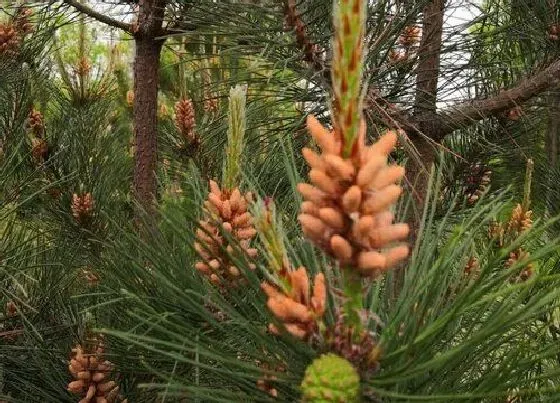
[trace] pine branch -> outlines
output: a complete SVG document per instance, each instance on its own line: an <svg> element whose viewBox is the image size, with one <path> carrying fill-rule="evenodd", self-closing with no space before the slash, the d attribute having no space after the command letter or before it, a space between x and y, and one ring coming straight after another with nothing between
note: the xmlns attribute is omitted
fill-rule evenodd
<svg viewBox="0 0 560 403"><path fill-rule="evenodd" d="M318 45L313 43L308 37L305 24L296 9L296 0L285 0L285 5L284 10L286 22L288 29L294 29L296 38L296 43L298 47L303 53L303 59L312 67L315 72L320 74L329 84L331 80L330 71L324 65L319 56L320 49Z"/></svg>
<svg viewBox="0 0 560 403"><path fill-rule="evenodd" d="M560 77L560 59L552 63L545 69L531 76L526 77L519 82L516 86L507 90L503 90L493 97L465 102L438 113L436 119L440 128L438 135L439 139L459 128L466 126L487 117L495 116L537 96L555 85Z"/></svg>
<svg viewBox="0 0 560 403"><path fill-rule="evenodd" d="M114 19L108 16L98 12L86 5L81 3L77 0L63 0L65 4L69 5L73 7L78 11L100 22L113 27L118 28L125 31L125 32L132 33L132 29L131 25Z"/></svg>

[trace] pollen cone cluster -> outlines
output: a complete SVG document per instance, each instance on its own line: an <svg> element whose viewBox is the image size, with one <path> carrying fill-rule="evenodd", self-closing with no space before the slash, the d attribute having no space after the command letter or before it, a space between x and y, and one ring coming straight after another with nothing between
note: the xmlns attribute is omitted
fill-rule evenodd
<svg viewBox="0 0 560 403"><path fill-rule="evenodd" d="M134 101L134 99L135 95L133 90L128 90L126 94L126 100L127 104L129 107L133 107Z"/></svg>
<svg viewBox="0 0 560 403"><path fill-rule="evenodd" d="M69 370L75 380L69 383L67 388L71 393L79 394L82 398L78 403L112 403L120 400L118 393L119 389L115 382L109 379L109 375L112 369L112 364L108 361L104 359L104 349L102 344L97 344L97 346L90 351L85 350L79 345L72 349L72 357L69 364Z"/></svg>
<svg viewBox="0 0 560 403"><path fill-rule="evenodd" d="M190 142L194 142L196 138L194 130L195 126L195 113L193 103L191 99L186 98L176 102L174 107L175 113L175 125L178 131L180 132L184 139Z"/></svg>
<svg viewBox="0 0 560 403"><path fill-rule="evenodd" d="M81 57L74 68L75 74L83 77L88 76L90 72L92 67L88 60L89 59L85 57Z"/></svg>
<svg viewBox="0 0 560 403"><path fill-rule="evenodd" d="M298 190L304 198L299 219L305 234L315 243L337 259L341 265L348 265L356 269L364 276L374 276L390 268L408 256L408 246L390 246L393 242L404 240L410 231L407 224L392 224L393 216L390 209L402 192L402 188L396 184L404 176L404 168L387 164L388 155L396 145L397 138L396 133L389 131L370 147L364 144L365 126L362 122L359 137L352 150L352 155L348 158L343 157L341 143L314 118L310 117L307 122L308 129L323 151L320 155L307 148L302 149L303 155L311 169L309 176L311 184L299 183Z"/></svg>
<svg viewBox="0 0 560 403"><path fill-rule="evenodd" d="M39 110L32 109L28 117L27 128L31 135L31 151L34 162L41 164L47 159L49 150L48 144L44 138L45 136L45 128L43 115Z"/></svg>
<svg viewBox="0 0 560 403"><path fill-rule="evenodd" d="M49 150L48 143L44 139L36 137L31 138L31 145L32 149L31 150L32 156L34 161L40 164L44 162L47 158Z"/></svg>
<svg viewBox="0 0 560 403"><path fill-rule="evenodd" d="M470 276L477 277L480 273L480 264L479 260L475 257L471 257L463 269L464 276L467 277L472 277Z"/></svg>
<svg viewBox="0 0 560 403"><path fill-rule="evenodd" d="M274 383L278 380L276 376L268 373L265 373L262 377L257 380L256 384L258 389L263 391L267 393L274 398L278 398L278 390L274 387ZM257 361L257 365L264 370L272 370L271 365L265 362ZM276 366L275 371L285 372L286 368L282 366Z"/></svg>
<svg viewBox="0 0 560 403"><path fill-rule="evenodd" d="M91 218L93 214L94 204L94 200L92 195L88 192L79 195L74 193L72 198L71 209L72 214L75 219L82 224L87 222Z"/></svg>
<svg viewBox="0 0 560 403"><path fill-rule="evenodd" d="M529 257L529 253L522 249L523 248L519 248L514 251L510 252L510 256L506 262L506 267L509 268L513 267L519 260L527 259ZM532 275L534 271L534 263L530 263L522 269L519 274L510 280L512 282L518 282L516 283L527 281Z"/></svg>
<svg viewBox="0 0 560 403"><path fill-rule="evenodd" d="M398 40L399 44L407 48L411 48L409 47L416 45L420 41L420 37L421 29L416 26L408 26L404 28L404 29L401 35Z"/></svg>
<svg viewBox="0 0 560 403"><path fill-rule="evenodd" d="M303 266L294 271L287 272L285 276L288 292L285 292L270 284L265 282L261 286L268 298L267 305L270 310L283 325L288 332L297 338L302 339L307 339L317 331L319 322L325 312L326 296L325 278L322 273L316 275L314 279L312 293L310 289L309 278L306 270ZM278 334L278 329L273 325L268 328L273 332Z"/></svg>
<svg viewBox="0 0 560 403"><path fill-rule="evenodd" d="M1 24L0 22L0 55L11 55L15 54L21 42L21 37L19 33L13 23Z"/></svg>
<svg viewBox="0 0 560 403"><path fill-rule="evenodd" d="M228 232L238 243L240 248L247 257L254 258L257 254L257 250L249 246L256 233L253 223L253 217L248 211L248 205L253 201L250 191L243 196L237 187L230 191L221 189L216 182L210 180L210 191L208 200L204 202L205 210L205 218L200 221L196 236L195 249L203 260L196 263L195 268L207 276L215 284L219 284L230 287L238 285L243 278L241 271L230 258L236 253L236 248L228 243L228 239L223 235L223 231ZM250 263L249 268L254 269L254 265Z"/></svg>
<svg viewBox="0 0 560 403"><path fill-rule="evenodd" d="M218 111L219 107L219 99L215 97L210 97L205 99L203 104L204 110L205 112L210 113L215 113Z"/></svg>
<svg viewBox="0 0 560 403"><path fill-rule="evenodd" d="M511 233L512 235L517 236L529 229L532 225L532 211L523 208L521 204L517 204L515 208L512 211L510 219L507 224L507 231Z"/></svg>
<svg viewBox="0 0 560 403"><path fill-rule="evenodd" d="M35 137L42 138L44 137L45 128L44 123L44 119L42 113L36 109L32 109L29 115L28 120L27 127Z"/></svg>
<svg viewBox="0 0 560 403"><path fill-rule="evenodd" d="M486 190L491 181L492 171L488 169L480 164L475 164L470 167L470 172L465 181L467 186L466 192L467 200L470 204L474 204Z"/></svg>
<svg viewBox="0 0 560 403"><path fill-rule="evenodd" d="M32 9L25 7L20 7L14 17L13 24L16 31L23 35L30 34L33 30L33 25L30 20L30 18L33 13Z"/></svg>

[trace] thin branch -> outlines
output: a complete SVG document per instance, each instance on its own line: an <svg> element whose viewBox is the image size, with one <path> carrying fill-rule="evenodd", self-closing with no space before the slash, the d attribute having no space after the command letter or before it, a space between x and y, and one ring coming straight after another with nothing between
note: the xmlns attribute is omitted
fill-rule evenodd
<svg viewBox="0 0 560 403"><path fill-rule="evenodd" d="M526 77L519 82L516 86L510 89L501 91L493 97L484 99L469 101L465 102L442 111L430 117L440 128L437 134L438 140L457 129L474 123L482 119L497 115L510 109L530 99L555 86L560 78L560 59L552 63L545 69L531 76ZM427 115L413 118L413 123L418 124L418 119L428 118Z"/></svg>
<svg viewBox="0 0 560 403"><path fill-rule="evenodd" d="M296 42L297 46L303 53L303 59L312 67L315 72L320 74L330 85L331 78L329 69L325 67L323 62L320 57L322 50L319 46L311 41L308 36L306 26L296 9L296 0L285 0L284 5L284 10L287 28L295 30Z"/></svg>
<svg viewBox="0 0 560 403"><path fill-rule="evenodd" d="M78 11L100 22L113 27L118 28L132 34L132 29L131 25L114 19L108 16L98 12L86 5L81 3L77 0L63 0L64 3L73 7Z"/></svg>

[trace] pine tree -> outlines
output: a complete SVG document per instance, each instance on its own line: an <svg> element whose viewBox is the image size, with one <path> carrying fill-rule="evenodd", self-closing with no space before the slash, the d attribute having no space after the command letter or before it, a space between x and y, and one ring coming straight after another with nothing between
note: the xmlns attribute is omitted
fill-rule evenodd
<svg viewBox="0 0 560 403"><path fill-rule="evenodd" d="M450 1L236 1L142 1L120 5L135 14L118 18L98 4L65 0L66 7L7 8L0 24L0 97L0 400L19 402L348 401L555 401L558 397L558 246L555 212L554 104L539 102L551 98L557 68L555 2L487 1L464 27L445 18L457 5ZM95 39L92 19L135 38L134 75L112 45ZM449 102L463 90L469 101Z"/></svg>

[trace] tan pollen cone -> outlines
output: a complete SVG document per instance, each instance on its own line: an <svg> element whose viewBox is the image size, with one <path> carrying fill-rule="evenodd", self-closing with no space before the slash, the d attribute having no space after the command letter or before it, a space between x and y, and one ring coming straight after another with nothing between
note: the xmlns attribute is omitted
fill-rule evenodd
<svg viewBox="0 0 560 403"><path fill-rule="evenodd" d="M103 403L110 403L123 400L118 394L119 388L114 381L108 379L113 366L110 362L103 359L104 350L102 346L98 345L93 353L87 352L79 345L72 349L72 356L68 368L75 380L68 383L67 390L82 397L79 403L86 403L90 402Z"/></svg>
<svg viewBox="0 0 560 403"><path fill-rule="evenodd" d="M234 188L232 191L222 190L216 182L209 181L210 190L207 201L204 202L205 210L205 218L199 222L199 228L196 233L196 241L194 245L196 251L203 260L196 263L195 268L207 276L213 283L228 286L237 286L243 277L241 272L230 259L231 254L235 252L234 248L228 244L228 240L223 236L223 231L227 231L237 240L242 251L250 258L254 258L257 254L257 249L250 247L250 243L256 234L253 224L253 218L248 211L248 206L252 199L251 193L241 194L238 188ZM254 265L250 263L250 268L255 269ZM222 279L226 280L227 284L223 283Z"/></svg>
<svg viewBox="0 0 560 403"><path fill-rule="evenodd" d="M187 98L184 98L177 102L176 102L174 107L175 113L175 125L177 129L181 134L185 140L191 141L195 141L196 137L194 132L195 124L195 112L192 100Z"/></svg>
<svg viewBox="0 0 560 403"><path fill-rule="evenodd" d="M322 273L315 275L312 294L310 296L309 278L306 270L303 266L294 271L291 271L286 274L286 279L289 285L290 290L287 294L280 290L276 287L265 282L261 286L268 298L267 305L270 310L283 325L288 332L297 338L303 339L307 338L317 330L317 321L321 319L325 311L326 295L325 277ZM272 325L273 332L278 330Z"/></svg>
<svg viewBox="0 0 560 403"><path fill-rule="evenodd" d="M304 234L316 244L338 260L341 265L347 265L355 268L364 276L374 276L391 268L408 256L409 250L407 245L394 245L395 242L406 240L409 232L408 224L394 223L390 208L398 199L403 191L399 183L404 175L404 167L388 164L388 156L395 146L398 138L394 131L388 131L376 142L369 146L365 145L365 123L362 121L359 137L350 157L345 158L342 153L342 147L336 136L320 124L316 118L309 116L306 122L309 132L322 151L319 154L308 148L303 148L302 153L310 168L309 177L310 183L299 183L298 190L304 198L299 218Z"/></svg>

